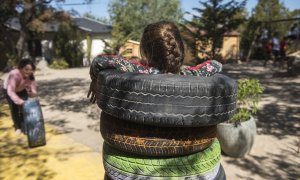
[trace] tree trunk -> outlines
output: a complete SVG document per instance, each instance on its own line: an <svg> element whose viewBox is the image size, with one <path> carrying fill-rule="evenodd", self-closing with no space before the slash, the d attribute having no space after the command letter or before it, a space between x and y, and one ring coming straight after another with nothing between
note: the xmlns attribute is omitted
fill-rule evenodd
<svg viewBox="0 0 300 180"><path fill-rule="evenodd" d="M6 29L7 28L3 26L1 27L0 28L0 33L2 34L3 42L8 42L8 44L6 44L6 48L7 47L10 49L11 53L16 53L15 44L15 43L13 39L12 35L10 31Z"/></svg>
<svg viewBox="0 0 300 180"><path fill-rule="evenodd" d="M261 26L257 27L256 31L255 31L253 40L252 40L250 48L246 57L246 62L249 62L250 61L250 57L253 49L255 45L255 42L256 36L259 32L261 27L259 27Z"/></svg>
<svg viewBox="0 0 300 180"><path fill-rule="evenodd" d="M20 31L20 35L16 45L17 50L18 54L18 58L22 58L24 56L24 52L29 50L24 48L28 47L24 45L27 43L29 36L30 38L30 33L28 27L27 27L29 22L31 22L33 17L34 11L36 9L32 8L34 7L34 3L32 2L26 2L25 0L24 4L24 8L23 12L19 15L20 25L21 26Z"/></svg>
<svg viewBox="0 0 300 180"><path fill-rule="evenodd" d="M87 41L87 57L88 65L92 64L91 63L91 57L92 43L92 38L90 34L89 33L86 37Z"/></svg>
<svg viewBox="0 0 300 180"><path fill-rule="evenodd" d="M213 40L212 43L212 50L211 48L212 53L212 57L209 59L215 59L216 52L215 54L216 48L216 41Z"/></svg>
<svg viewBox="0 0 300 180"><path fill-rule="evenodd" d="M25 31L24 30L20 30L20 35L16 45L17 52L18 58L22 58L23 56L25 45L26 40L26 36L27 36Z"/></svg>

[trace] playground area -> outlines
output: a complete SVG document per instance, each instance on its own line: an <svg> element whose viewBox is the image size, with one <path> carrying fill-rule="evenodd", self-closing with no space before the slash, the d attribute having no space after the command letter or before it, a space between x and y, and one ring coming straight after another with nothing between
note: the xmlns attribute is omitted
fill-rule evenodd
<svg viewBox="0 0 300 180"><path fill-rule="evenodd" d="M31 179L104 179L104 172L102 161L102 148L103 140L100 134L100 110L95 104L91 104L86 97L90 83L89 68L74 68L65 70L49 70L46 75L38 71L36 73L39 91L39 96L45 120L47 142L46 146L30 149L27 146L26 136L22 135L16 136L12 127L12 122L9 116L8 106L4 105L5 101L1 98L0 129L0 136L2 140L0 144L0 179L6 180ZM286 72L275 68L271 64L264 67L262 61L253 61L249 63L224 65L223 73L235 79L246 77L259 79L265 89L257 116L257 135L251 152L244 158L232 158L222 154L221 162L225 170L227 179L245 179L249 180L270 179L300 179L300 155L299 151L300 131L300 81L299 76L290 77L286 76Z"/></svg>

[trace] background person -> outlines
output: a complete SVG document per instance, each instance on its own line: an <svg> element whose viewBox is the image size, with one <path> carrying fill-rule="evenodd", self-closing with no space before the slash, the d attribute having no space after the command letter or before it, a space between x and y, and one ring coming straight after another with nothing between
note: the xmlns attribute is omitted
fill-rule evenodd
<svg viewBox="0 0 300 180"><path fill-rule="evenodd" d="M284 66L284 65L287 59L286 54L288 47L287 37L283 37L280 42L280 68L282 68L283 70Z"/></svg>
<svg viewBox="0 0 300 180"><path fill-rule="evenodd" d="M36 87L36 82L33 74L36 68L33 62L29 59L23 59L19 61L18 68L17 68L10 71L7 78L5 79L3 89L6 98L9 105L14 126L16 133L19 134L23 131L24 133L24 122L22 110L22 106L24 103L28 98L28 97L32 97L36 96L37 92Z"/></svg>
<svg viewBox="0 0 300 180"><path fill-rule="evenodd" d="M289 32L289 33L288 37L292 40L294 40L298 39L300 31L297 23L294 23Z"/></svg>
<svg viewBox="0 0 300 180"><path fill-rule="evenodd" d="M274 37L272 39L272 53L274 57L273 64L276 68L277 64L277 63L279 59L280 51L280 42L277 36L279 34L275 33Z"/></svg>
<svg viewBox="0 0 300 180"><path fill-rule="evenodd" d="M268 66L267 65L267 63L272 57L272 41L270 40L266 40L268 41L264 44L263 44L264 60L264 67Z"/></svg>

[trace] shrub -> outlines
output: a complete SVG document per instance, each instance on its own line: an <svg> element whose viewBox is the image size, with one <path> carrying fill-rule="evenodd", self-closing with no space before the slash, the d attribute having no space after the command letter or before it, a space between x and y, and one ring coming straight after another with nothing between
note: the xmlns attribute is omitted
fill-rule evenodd
<svg viewBox="0 0 300 180"><path fill-rule="evenodd" d="M238 123L240 122L249 120L251 116L257 112L258 106L258 102L260 101L261 93L262 95L264 89L263 88L258 80L254 79L239 79L238 82L238 91L237 98L238 112L228 121L231 122Z"/></svg>
<svg viewBox="0 0 300 180"><path fill-rule="evenodd" d="M56 58L55 60L54 58L52 62L49 66L50 68L55 69L67 69L69 66L67 62L62 58Z"/></svg>
<svg viewBox="0 0 300 180"><path fill-rule="evenodd" d="M53 46L54 52L56 57L60 57L64 58L67 63L68 63L69 67L82 67L84 54L82 45L83 35L74 24L65 22L60 24L59 30L55 35L53 39Z"/></svg>

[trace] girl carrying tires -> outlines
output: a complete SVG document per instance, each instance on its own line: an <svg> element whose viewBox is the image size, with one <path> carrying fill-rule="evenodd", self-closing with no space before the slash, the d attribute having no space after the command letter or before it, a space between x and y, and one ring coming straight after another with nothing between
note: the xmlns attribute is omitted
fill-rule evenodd
<svg viewBox="0 0 300 180"><path fill-rule="evenodd" d="M5 95L10 108L11 114L11 115L16 133L19 134L24 131L24 122L22 110L22 106L24 103L28 98L28 97L32 97L36 96L37 92L36 87L36 82L34 76L34 72L36 68L33 62L29 59L22 59L19 63L17 68L10 71L8 77L5 79L3 88L3 92Z"/></svg>
<svg viewBox="0 0 300 180"><path fill-rule="evenodd" d="M142 56L145 61L145 65L139 62L127 60L119 56L107 55L98 55L93 61L90 70L90 75L92 80L89 91L87 96L93 104L96 100L96 81L99 71L106 69L116 69L122 72L137 72L147 74L160 74L165 73L187 75L201 76L203 77L210 76L221 71L222 69L222 64L214 60L209 60L194 67L187 66L183 65L184 57L184 45L179 30L175 24L165 21L161 21L156 23L150 24L144 29L140 45L140 51Z"/></svg>

